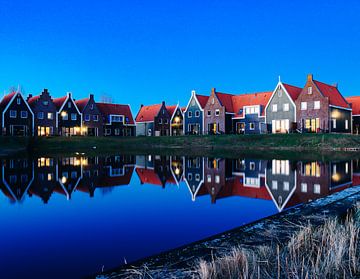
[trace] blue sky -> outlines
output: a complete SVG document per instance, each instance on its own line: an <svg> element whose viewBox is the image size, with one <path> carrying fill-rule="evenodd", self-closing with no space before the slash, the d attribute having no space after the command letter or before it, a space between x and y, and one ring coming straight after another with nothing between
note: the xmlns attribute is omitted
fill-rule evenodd
<svg viewBox="0 0 360 279"><path fill-rule="evenodd" d="M93 92L98 100L104 95L112 97L115 102L129 104L135 114L140 104L160 103L163 99L170 104L179 102L186 106L192 88L203 94L208 94L212 86L223 92L238 93L273 90L280 74L283 81L300 86L304 85L307 73L312 72L316 79L330 83L338 82L340 90L345 96L360 95L359 71L360 65L360 2L351 0L345 2L332 0L322 1L216 1L212 0L202 1L152 1L124 0L90 1L74 0L30 1L0 0L0 88L1 92L14 85L21 84L26 93L38 94L43 88L48 88L53 97L58 97L71 90L78 100Z"/></svg>

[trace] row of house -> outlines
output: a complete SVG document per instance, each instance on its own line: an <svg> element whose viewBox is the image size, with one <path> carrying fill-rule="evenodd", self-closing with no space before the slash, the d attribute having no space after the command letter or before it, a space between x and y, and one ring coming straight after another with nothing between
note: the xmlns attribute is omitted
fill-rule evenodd
<svg viewBox="0 0 360 279"><path fill-rule="evenodd" d="M48 203L53 193L60 194L70 200L75 192L81 192L93 197L96 190L109 192L105 188L129 185L133 175L136 174L141 184L153 185L163 188L183 185L188 188L192 200L205 196L209 197L212 204L221 199L236 196L240 197L267 200L274 203L277 209L281 211L289 207L304 203L359 184L360 165L358 160L353 160L330 162L308 161L292 162L288 160L269 160L245 158L233 159L172 156L148 156L117 155L103 157L71 157L53 158L45 157L33 159L5 159L0 161L0 191L9 198L11 202L22 202L26 196L36 196L42 199L44 203Z"/></svg>
<svg viewBox="0 0 360 279"><path fill-rule="evenodd" d="M70 93L60 98L52 98L47 89L44 89L40 95L35 96L29 95L26 99L19 90L4 96L0 103L0 112L1 128L0 135L15 136L51 136L55 135L68 136L78 135L99 136L135 136L135 125L129 105L102 103L96 102L92 94L87 98L79 100L75 100Z"/></svg>
<svg viewBox="0 0 360 279"><path fill-rule="evenodd" d="M187 134L247 134L304 132L359 133L360 125L360 97L354 97L344 98L340 92L337 85L330 85L316 80L309 73L305 86L299 87L285 83L280 80L273 91L259 92L248 94L234 94L219 92L213 87L209 96L198 94L193 90L186 108L179 105L166 105L164 101L160 104L141 106L134 120L129 105L112 104L96 102L92 94L87 98L75 101L70 93L63 97L53 99L46 88L38 97L29 95L26 100L19 91L4 96L0 103L1 134L27 136L33 135L40 136L60 135L65 136L81 135L96 136L175 136Z"/></svg>
<svg viewBox="0 0 360 279"><path fill-rule="evenodd" d="M174 106L168 106L163 103L158 105L146 106L141 105L140 109L136 117L136 134L146 136L165 135L200 134L247 134L270 133L311 132L355 133L359 133L360 119L360 97L354 97L344 98L340 92L337 85L330 85L316 80L309 73L305 86L299 87L285 83L280 80L273 91L259 92L248 94L234 94L219 92L213 87L209 96L201 95L193 91L186 107Z"/></svg>

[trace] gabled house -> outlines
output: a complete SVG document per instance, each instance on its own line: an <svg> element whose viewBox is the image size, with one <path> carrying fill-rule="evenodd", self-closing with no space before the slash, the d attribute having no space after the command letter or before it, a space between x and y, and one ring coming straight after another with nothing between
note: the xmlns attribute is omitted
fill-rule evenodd
<svg viewBox="0 0 360 279"><path fill-rule="evenodd" d="M352 110L352 130L354 134L359 134L360 132L360 96L356 96L352 97L347 97L346 100L351 106Z"/></svg>
<svg viewBox="0 0 360 279"><path fill-rule="evenodd" d="M303 132L311 132L315 133L319 132L342 133L351 133L352 126L351 128L352 111L351 107L339 91L337 85L329 85L313 79L313 75L309 74L307 78L307 81L302 91L295 102L297 109L297 127Z"/></svg>
<svg viewBox="0 0 360 279"><path fill-rule="evenodd" d="M204 134L205 127L204 122L204 110L209 97L207 96L196 94L197 93L193 90L189 101L185 109L184 114L184 134L188 135L189 134Z"/></svg>
<svg viewBox="0 0 360 279"><path fill-rule="evenodd" d="M260 93L244 94L238 95L232 97L233 108L235 113L232 118L234 130L232 131L236 134L252 134L267 133L267 126L265 120L265 107L268 102L272 92L258 92Z"/></svg>
<svg viewBox="0 0 360 279"><path fill-rule="evenodd" d="M295 131L297 127L296 122L296 115L297 111L295 102L302 90L301 88L291 85L284 83L279 80L279 81L268 102L265 108L266 121L268 128L269 132L276 133L287 133Z"/></svg>
<svg viewBox="0 0 360 279"><path fill-rule="evenodd" d="M60 98L52 99L57 109L57 120L58 134L61 136L67 136L82 135L82 115L77 106L69 91L66 96Z"/></svg>
<svg viewBox="0 0 360 279"><path fill-rule="evenodd" d="M48 91L48 89L44 89L40 95L36 96L28 95L27 101L33 112L34 116L34 134L37 136L50 136L57 135L57 109Z"/></svg>
<svg viewBox="0 0 360 279"><path fill-rule="evenodd" d="M204 126L205 134L228 134L232 132L232 118L234 114L234 110L233 105L232 98L235 95L225 93L217 92L215 88L212 88L210 96L209 96L204 109Z"/></svg>
<svg viewBox="0 0 360 279"><path fill-rule="evenodd" d="M94 99L94 95L90 94L88 98L83 98L85 99L78 100L75 102L77 107L82 114L82 133L83 135L92 136L103 136L103 118L101 113Z"/></svg>
<svg viewBox="0 0 360 279"><path fill-rule="evenodd" d="M116 104L102 103L96 103L97 107L101 113L103 118L103 125L104 129L103 136L135 136L135 129L136 129L134 120L132 115L131 110L129 105Z"/></svg>
<svg viewBox="0 0 360 279"><path fill-rule="evenodd" d="M136 117L136 129L137 127L136 136L170 136L170 129L171 111L175 111L174 110L176 106L166 106L164 100L161 104L151 105L147 106L141 105L140 109Z"/></svg>
<svg viewBox="0 0 360 279"><path fill-rule="evenodd" d="M18 91L14 91L9 94L4 96L0 103L0 107L1 133L2 135L11 136L32 136L34 132L34 116L32 111L29 105L26 101L22 94Z"/></svg>
<svg viewBox="0 0 360 279"><path fill-rule="evenodd" d="M167 109L170 115L171 115L170 122L170 135L172 136L176 136L183 135L184 131L184 117L182 108L178 105L176 106L168 106Z"/></svg>

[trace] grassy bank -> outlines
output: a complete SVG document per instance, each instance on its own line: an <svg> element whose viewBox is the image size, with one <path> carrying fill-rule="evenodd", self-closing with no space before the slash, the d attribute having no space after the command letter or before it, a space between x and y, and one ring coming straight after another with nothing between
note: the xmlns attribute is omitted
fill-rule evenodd
<svg viewBox="0 0 360 279"><path fill-rule="evenodd" d="M256 156L261 156L265 150L267 154L274 157L283 155L289 158L293 157L298 159L299 154L311 157L314 153L326 155L331 153L338 152L337 156L344 154L344 150L350 148L360 148L360 136L354 135L330 134L271 134L269 135L233 135L211 136L155 137L126 137L122 138L108 137L95 138L87 137L73 137L69 138L61 137L27 139L0 137L2 149L3 153L28 149L33 154L43 155L44 154L60 154L78 152L84 152L88 154L99 154L121 152L145 154L151 153L166 154L197 155L212 156L221 156L228 157L249 154Z"/></svg>

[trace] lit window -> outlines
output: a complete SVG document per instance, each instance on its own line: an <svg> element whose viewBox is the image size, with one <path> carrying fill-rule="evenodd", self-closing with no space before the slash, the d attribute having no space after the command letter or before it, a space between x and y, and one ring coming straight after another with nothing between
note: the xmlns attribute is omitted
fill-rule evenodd
<svg viewBox="0 0 360 279"><path fill-rule="evenodd" d="M332 128L335 129L336 129L336 120L334 117L332 120Z"/></svg>
<svg viewBox="0 0 360 279"><path fill-rule="evenodd" d="M345 128L347 131L349 127L348 126L348 120L345 120Z"/></svg>
<svg viewBox="0 0 360 279"><path fill-rule="evenodd" d="M314 193L316 194L320 194L320 184L314 184Z"/></svg>
<svg viewBox="0 0 360 279"><path fill-rule="evenodd" d="M289 103L285 103L283 106L283 111L289 111Z"/></svg>
<svg viewBox="0 0 360 279"><path fill-rule="evenodd" d="M301 102L301 110L307 110L307 102Z"/></svg>
<svg viewBox="0 0 360 279"><path fill-rule="evenodd" d="M21 118L28 118L28 112L26 111L21 111Z"/></svg>
<svg viewBox="0 0 360 279"><path fill-rule="evenodd" d="M220 183L220 177L221 176L217 175L215 177L215 183L218 184Z"/></svg>
<svg viewBox="0 0 360 279"><path fill-rule="evenodd" d="M210 183L211 183L211 179L212 181L211 176L212 175L207 175L207 182Z"/></svg>
<svg viewBox="0 0 360 279"><path fill-rule="evenodd" d="M314 109L320 109L320 101L314 101Z"/></svg>
<svg viewBox="0 0 360 279"><path fill-rule="evenodd" d="M272 106L272 110L273 112L277 112L277 104L273 104Z"/></svg>
<svg viewBox="0 0 360 279"><path fill-rule="evenodd" d="M301 183L301 192L306 193L307 191L307 184L305 183Z"/></svg>
<svg viewBox="0 0 360 279"><path fill-rule="evenodd" d="M54 119L53 118L53 113L49 112L47 115L47 118L50 120Z"/></svg>
<svg viewBox="0 0 360 279"><path fill-rule="evenodd" d="M346 162L345 167L345 173L348 174L349 170L349 166L348 162Z"/></svg>
<svg viewBox="0 0 360 279"><path fill-rule="evenodd" d="M10 118L16 118L17 116L17 111L13 110L10 110Z"/></svg>

